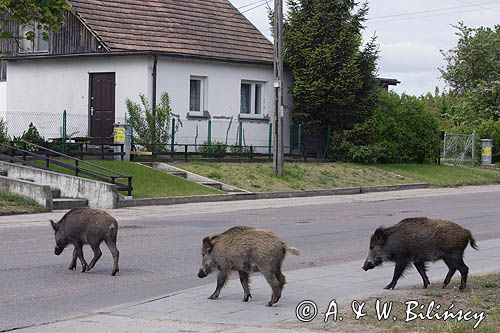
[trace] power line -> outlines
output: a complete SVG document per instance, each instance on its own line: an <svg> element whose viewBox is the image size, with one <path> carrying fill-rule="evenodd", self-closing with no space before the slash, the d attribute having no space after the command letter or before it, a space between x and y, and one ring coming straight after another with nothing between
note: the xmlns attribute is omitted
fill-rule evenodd
<svg viewBox="0 0 500 333"><path fill-rule="evenodd" d="M467 4L471 6L479 7L484 9L491 10L496 12L500 12L500 10L497 10L493 8L484 6L485 5L470 2L461 0L454 0L461 3Z"/></svg>
<svg viewBox="0 0 500 333"><path fill-rule="evenodd" d="M256 4L260 3L264 0L260 0L244 5L243 5L237 8L237 9L241 9L252 6Z"/></svg>
<svg viewBox="0 0 500 333"><path fill-rule="evenodd" d="M376 21L378 20L374 20L370 23L383 23L401 21L406 21L410 20L417 19L440 16L457 14L474 12L483 10L485 9L477 9L475 10L463 10L444 13L436 14L430 14L424 15L420 14L416 16L410 17L397 18L392 20L390 19L382 20Z"/></svg>
<svg viewBox="0 0 500 333"><path fill-rule="evenodd" d="M455 9L459 9L476 6L480 6L477 4L467 3L466 5L441 8L418 11L409 12L405 13L392 14L390 15L380 16L368 18L367 20L371 20L385 18L416 15L418 14L433 13L442 11L446 11ZM493 10L494 9L482 6L483 9L489 9ZM459 0L454 0L457 1L461 1Z"/></svg>

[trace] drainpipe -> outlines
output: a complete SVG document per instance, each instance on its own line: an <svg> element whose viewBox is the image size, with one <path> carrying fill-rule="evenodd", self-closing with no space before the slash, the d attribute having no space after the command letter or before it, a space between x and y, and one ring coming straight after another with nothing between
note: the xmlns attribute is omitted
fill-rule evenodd
<svg viewBox="0 0 500 333"><path fill-rule="evenodd" d="M152 105L152 111L153 117L156 117L156 110L157 90L157 71L158 57L156 54L154 57L153 74L152 72L153 78L153 82Z"/></svg>
<svg viewBox="0 0 500 333"><path fill-rule="evenodd" d="M153 131L154 135L152 137L154 142L152 142L153 146L153 156L156 152L156 145L157 141L156 134L157 133L156 128L156 116L157 94L157 72L158 56L154 54L153 74L152 72L153 80L153 85L152 90L153 88L152 97L152 113L154 121L153 127Z"/></svg>

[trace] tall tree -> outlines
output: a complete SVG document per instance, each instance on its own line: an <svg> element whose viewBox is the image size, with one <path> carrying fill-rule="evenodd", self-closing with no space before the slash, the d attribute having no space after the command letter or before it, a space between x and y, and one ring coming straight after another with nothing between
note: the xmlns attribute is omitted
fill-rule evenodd
<svg viewBox="0 0 500 333"><path fill-rule="evenodd" d="M64 22L64 16L65 12L69 7L68 0L0 0L0 12L3 23L0 27L0 38L13 39L17 41L24 38L33 41L35 37L34 31L29 32L24 36L16 36L6 28L6 23L10 21L23 26L31 26L43 32L43 38L47 41L49 32L60 30Z"/></svg>
<svg viewBox="0 0 500 333"><path fill-rule="evenodd" d="M489 84L500 79L500 25L497 25L493 28L486 27L472 28L466 26L461 22L455 27L457 30L458 42L456 47L446 52L442 52L447 64L445 68L440 68L442 76L447 82L454 93L459 94L467 93L482 84Z"/></svg>
<svg viewBox="0 0 500 333"><path fill-rule="evenodd" d="M367 2L360 5L354 0L288 0L289 10L284 30L285 61L293 76L292 94L294 99L292 114L293 121L321 127L331 126L335 129L340 130L352 128L355 124L363 121L370 116L376 99L377 85L375 78L378 48L373 37L363 48L362 31L368 8Z"/></svg>

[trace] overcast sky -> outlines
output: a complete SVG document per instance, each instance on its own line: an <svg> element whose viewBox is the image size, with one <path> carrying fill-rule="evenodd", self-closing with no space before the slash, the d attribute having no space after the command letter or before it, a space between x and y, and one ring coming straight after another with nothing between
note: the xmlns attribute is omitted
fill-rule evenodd
<svg viewBox="0 0 500 333"><path fill-rule="evenodd" d="M447 50L457 45L456 29L451 26L461 21L470 27L487 26L492 27L496 24L500 24L500 0L369 0L370 9L364 35L366 40L375 33L378 37L378 42L380 46L379 76L398 79L403 83L394 90L398 92L419 95L434 91L436 86L442 88L446 85L440 78L439 68L445 65L440 50ZM250 0L230 0L250 21L270 39L270 31L267 16L266 1ZM266 0L270 5L274 4L274 0Z"/></svg>

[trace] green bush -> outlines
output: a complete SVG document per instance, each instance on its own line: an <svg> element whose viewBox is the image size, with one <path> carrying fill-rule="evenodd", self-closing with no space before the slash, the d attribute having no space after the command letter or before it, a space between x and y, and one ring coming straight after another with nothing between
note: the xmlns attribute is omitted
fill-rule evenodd
<svg viewBox="0 0 500 333"><path fill-rule="evenodd" d="M247 155L250 153L250 147L248 146L240 146L236 144L234 144L230 146L230 152L234 154L238 154Z"/></svg>
<svg viewBox="0 0 500 333"><path fill-rule="evenodd" d="M493 153L493 162L500 162L500 121L485 121L480 124L477 129L478 138L483 139L492 139L494 144Z"/></svg>
<svg viewBox="0 0 500 333"><path fill-rule="evenodd" d="M4 143L5 144L9 142L9 138L7 132L7 125L5 121L4 120L0 118L0 143Z"/></svg>
<svg viewBox="0 0 500 333"><path fill-rule="evenodd" d="M436 158L440 144L439 127L436 118L425 106L424 102L415 97L404 95L400 96L395 93L381 93L379 97L372 117L365 122L357 125L351 130L334 135L332 142L332 159L360 163L423 163L432 161Z"/></svg>
<svg viewBox="0 0 500 333"><path fill-rule="evenodd" d="M199 147L198 145L197 151L205 155L209 155L211 154L217 156L219 153L222 158L226 155L227 151L227 145L224 141L215 141L211 142L211 146L208 145L208 141L204 141Z"/></svg>
<svg viewBox="0 0 500 333"><path fill-rule="evenodd" d="M12 137L13 145L18 148L23 149L34 152L40 149L30 145L27 145L20 141L23 141L41 146L46 147L48 143L40 134L37 128L30 122L28 129L19 137Z"/></svg>
<svg viewBox="0 0 500 333"><path fill-rule="evenodd" d="M127 98L126 101L129 122L133 122L133 139L135 143L140 145L149 151L155 150L159 152L164 152L168 150L168 146L166 144L170 142L172 119L172 111L170 103L170 98L168 92L162 92L159 103L156 107L156 117L153 116L152 108L144 94L139 95L141 103L137 103ZM177 131L181 122L177 122L174 130Z"/></svg>

